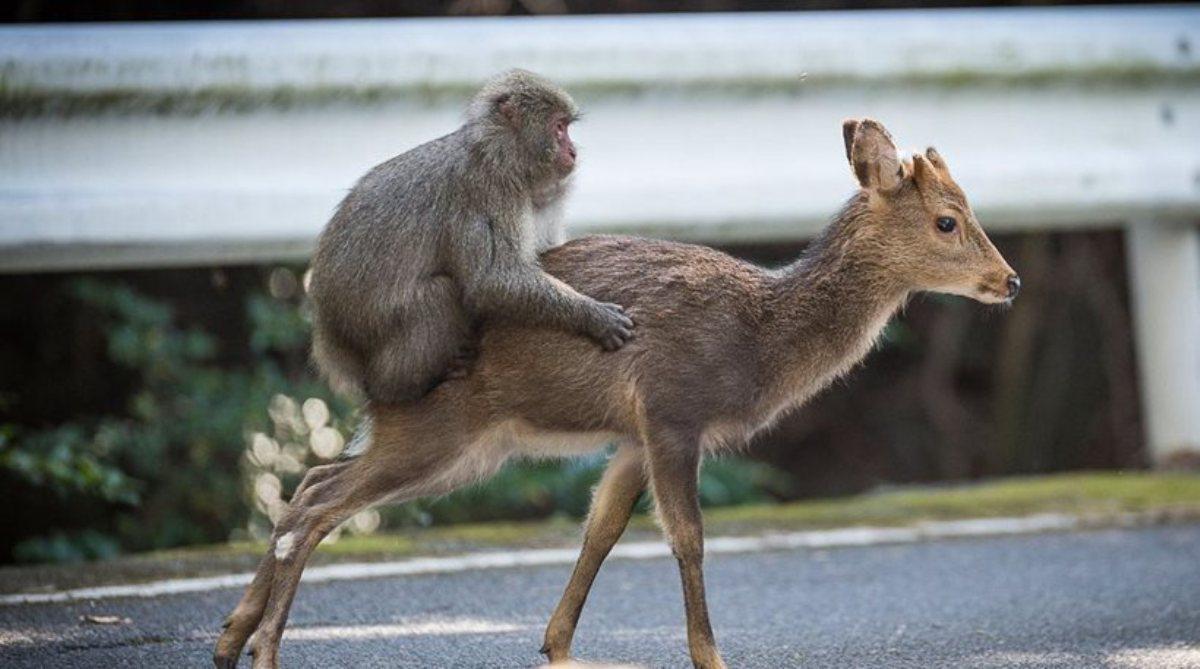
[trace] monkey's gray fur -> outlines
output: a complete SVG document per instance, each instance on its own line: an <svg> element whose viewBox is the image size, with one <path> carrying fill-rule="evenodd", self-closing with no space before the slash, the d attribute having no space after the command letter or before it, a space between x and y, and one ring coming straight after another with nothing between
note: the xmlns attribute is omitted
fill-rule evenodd
<svg viewBox="0 0 1200 669"><path fill-rule="evenodd" d="M454 370L471 344L478 320L509 317L588 335L610 350L621 347L632 335L633 324L619 305L596 302L541 271L537 253L564 240L560 213L576 155L565 126L577 117L577 107L566 92L534 73L513 69L488 82L470 103L465 124L457 131L417 147L371 169L341 203L319 240L311 265L310 293L314 307L313 359L334 388L365 396L371 403L415 402Z"/></svg>

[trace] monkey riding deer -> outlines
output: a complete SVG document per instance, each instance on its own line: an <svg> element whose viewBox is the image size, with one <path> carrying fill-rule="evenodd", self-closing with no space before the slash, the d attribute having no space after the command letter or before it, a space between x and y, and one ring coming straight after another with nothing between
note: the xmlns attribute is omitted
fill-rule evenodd
<svg viewBox="0 0 1200 669"><path fill-rule="evenodd" d="M580 557L545 633L543 651L553 663L568 659L576 624L597 570L623 531L640 494L648 486L681 573L691 659L697 667L724 667L711 631L704 590L702 521L697 491L698 469L704 454L737 447L863 359L890 318L917 290L953 293L988 303L1008 303L1019 291L1019 279L986 236L939 154L934 149L902 159L885 129L873 120L845 122L846 152L861 187L822 234L789 267L769 271L705 247L635 238L594 237L575 240L543 254L543 267L559 279L593 296L623 303L638 322L639 336L618 352L606 354L579 337L558 330L521 323L486 325L471 375L443 383L414 405L369 405L373 421L366 448L356 459L311 469L279 523L256 576L229 619L216 649L217 666L231 667L252 631L255 668L275 667L286 616L306 560L321 539L337 525L368 505L441 494L493 474L510 456L566 456L614 445L616 449L594 494Z"/></svg>
<svg viewBox="0 0 1200 669"><path fill-rule="evenodd" d="M466 123L455 132L412 149L370 170L342 201L319 240L311 264L310 294L314 310L313 360L335 388L374 402L393 404L417 400L448 375L462 375L470 359L476 321L506 319L551 326L591 336L609 351L619 348L632 336L633 323L619 305L595 301L540 270L537 253L563 241L561 211L577 156L568 129L579 113L568 93L533 73L514 69L489 81L470 103Z"/></svg>

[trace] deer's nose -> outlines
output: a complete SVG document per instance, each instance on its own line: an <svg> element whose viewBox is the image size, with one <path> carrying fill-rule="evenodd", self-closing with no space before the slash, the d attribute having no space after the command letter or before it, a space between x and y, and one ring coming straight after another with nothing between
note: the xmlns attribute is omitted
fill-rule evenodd
<svg viewBox="0 0 1200 669"><path fill-rule="evenodd" d="M1021 279L1015 274L1008 277L1007 282L1008 298L1011 299L1016 297L1020 290L1021 286Z"/></svg>

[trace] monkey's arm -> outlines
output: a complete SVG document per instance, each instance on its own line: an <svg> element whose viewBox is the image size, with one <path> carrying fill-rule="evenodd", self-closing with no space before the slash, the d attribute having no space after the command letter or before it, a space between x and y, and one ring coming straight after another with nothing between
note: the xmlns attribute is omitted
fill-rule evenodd
<svg viewBox="0 0 1200 669"><path fill-rule="evenodd" d="M560 280L545 273L531 253L525 251L520 239L506 233L502 227L486 220L468 225L465 234L451 245L450 262L453 274L460 284L466 308L479 316L546 325L592 337L609 350L616 350L632 337L633 322L619 305L600 302L582 294Z"/></svg>

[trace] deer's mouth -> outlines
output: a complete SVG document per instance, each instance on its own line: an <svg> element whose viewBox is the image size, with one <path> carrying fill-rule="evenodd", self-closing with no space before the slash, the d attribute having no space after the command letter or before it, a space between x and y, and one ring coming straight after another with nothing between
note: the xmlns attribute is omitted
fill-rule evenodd
<svg viewBox="0 0 1200 669"><path fill-rule="evenodd" d="M988 283L981 283L976 288L974 298L982 303L991 304L1002 304L1006 306L1011 305L1014 298L1009 292L1007 285L1001 288Z"/></svg>

